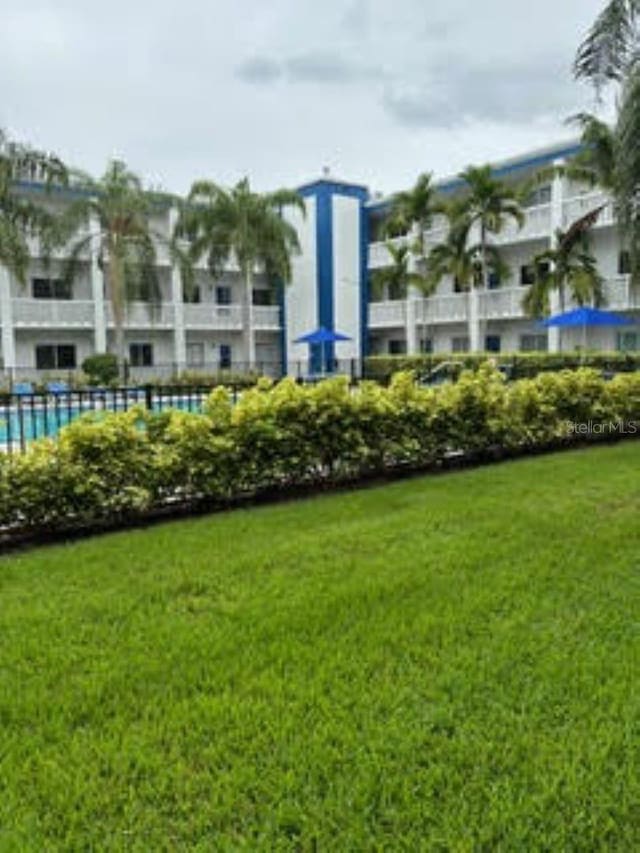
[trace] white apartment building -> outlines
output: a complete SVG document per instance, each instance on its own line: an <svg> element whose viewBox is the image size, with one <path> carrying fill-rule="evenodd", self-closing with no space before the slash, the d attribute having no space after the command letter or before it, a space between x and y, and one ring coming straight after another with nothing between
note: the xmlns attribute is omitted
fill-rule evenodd
<svg viewBox="0 0 640 853"><path fill-rule="evenodd" d="M488 291L457 292L454 281L444 280L436 295L426 299L413 290L404 298L389 292L382 301L369 301L369 274L390 262L386 243L379 237L390 199L371 198L368 188L325 176L298 189L306 201L306 215L290 214L300 237L302 253L293 259L293 278L283 293L273 293L258 274L250 313L242 312L242 280L233 264L215 281L204 266L198 270L196 292L185 302L178 270L172 267L167 249L159 244L157 259L163 301L153 308L141 301L129 304L125 323L127 348L132 371L142 376L165 377L180 371L256 370L273 375L314 373L321 369L322 351L296 342L297 338L321 326L347 335L349 340L324 348L325 367L356 371L365 355L489 350L507 352L571 349L580 344L582 335L543 329L523 313L522 299L531 280L533 257L552 243L557 228L566 229L576 218L602 204L607 204L589 238L605 283L607 308L640 319L640 293L632 289L610 201L601 193L560 178L540 187L527 210L524 227L510 226L493 238L512 272L508 281L492 281ZM37 239L33 241L28 286L24 289L0 266L0 314L3 369L11 378L45 377L79 369L85 356L114 349L114 322L95 252L88 248L75 282L67 289L60 279L60 255L45 269ZM496 175L508 181L521 182L546 165L565 160L580 150L576 142L551 147L493 165ZM589 347L605 350L640 349L640 326L621 330L603 328L589 330ZM155 214L153 229L169 237L176 212L166 209ZM445 238L445 223L437 220L425 235L426 249ZM250 322L255 332L255 364L249 364L246 329ZM460 181L451 178L436 185L443 195L455 193ZM42 186L21 183L20 191L33 195L43 194ZM63 191L47 203L65 204Z"/></svg>

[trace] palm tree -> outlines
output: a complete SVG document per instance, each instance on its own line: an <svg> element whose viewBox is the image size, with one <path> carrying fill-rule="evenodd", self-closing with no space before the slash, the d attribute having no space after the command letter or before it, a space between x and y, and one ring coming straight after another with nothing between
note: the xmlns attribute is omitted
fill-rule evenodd
<svg viewBox="0 0 640 853"><path fill-rule="evenodd" d="M614 191L618 216L629 247L633 277L637 280L640 270L640 149L637 144L640 134L640 0L609 0L578 49L574 64L576 78L590 81L599 93L607 86L614 86L617 96L617 117L613 134L615 169Z"/></svg>
<svg viewBox="0 0 640 853"><path fill-rule="evenodd" d="M414 231L415 242L412 248L413 254L419 257L424 256L424 232L431 227L434 215L443 211L443 204L436 199L436 192L430 173L423 173L418 178L414 186L409 190L398 192L392 197L390 214L387 224L387 234L391 236Z"/></svg>
<svg viewBox="0 0 640 853"><path fill-rule="evenodd" d="M446 209L449 226L445 240L432 248L425 260L424 271L424 278L427 290L433 293L444 278L451 276L459 289L471 294L473 290L481 287L486 273L494 273L501 278L509 277L510 271L496 246L491 244L483 246L480 242L471 245L469 240L472 222L465 199L460 198L451 202ZM470 310L468 319L471 325L472 319Z"/></svg>
<svg viewBox="0 0 640 853"><path fill-rule="evenodd" d="M41 181L48 190L53 184L62 185L67 184L68 176L66 166L55 156L12 141L0 129L0 262L21 284L25 285L30 255L27 239L30 235L37 235L43 238L46 250L50 241L56 218L42 205L35 204L19 192L16 185L20 180Z"/></svg>
<svg viewBox="0 0 640 853"><path fill-rule="evenodd" d="M195 262L206 255L209 271L213 277L219 277L232 259L237 262L243 281L243 315L249 366L255 364L255 341L252 313L252 294L255 271L260 270L265 274L270 284L277 286L291 279L291 255L300 251L299 241L295 228L282 217L283 208L293 207L305 214L305 204L301 196L293 190L283 189L268 194L259 194L252 191L247 177L228 190L210 181L200 180L193 184L178 224L177 234L190 240L190 259Z"/></svg>
<svg viewBox="0 0 640 853"><path fill-rule="evenodd" d="M476 223L479 227L479 247L481 271L481 287L485 289L488 285L489 261L488 254L490 234L499 234L510 220L515 222L519 228L524 224L525 216L519 201L519 192L496 178L490 165L478 167L470 166L458 176L466 185L462 204L459 209L461 217L471 229Z"/></svg>
<svg viewBox="0 0 640 853"><path fill-rule="evenodd" d="M386 247L391 259L391 264L376 270L370 276L370 294L377 299L381 299L386 291L396 299L406 299L409 286L421 287L424 282L423 276L410 270L412 260L410 248L406 245L397 245L391 242L387 242Z"/></svg>
<svg viewBox="0 0 640 853"><path fill-rule="evenodd" d="M537 318L548 315L550 311L550 296L552 292L558 292L561 312L565 311L567 291L573 301L580 305L590 304L596 307L604 303L603 288L603 280L598 271L595 258L589 251L588 232L597 218L599 210L588 213L579 219L566 231L558 230L556 234L556 247L537 254L533 260L535 280L523 300L523 307L528 315Z"/></svg>
<svg viewBox="0 0 640 853"><path fill-rule="evenodd" d="M70 242L69 253L63 267L63 278L69 281L75 276L83 252L89 247L97 253L98 263L105 275L106 289L112 309L115 330L117 359L122 370L125 363L124 323L128 304L134 299L147 302L151 310L162 298L156 262L156 244L163 241L169 247L172 261L179 265L186 288L191 284L191 266L188 258L177 245L152 228L150 220L159 205L168 206L171 197L143 190L141 179L119 160L110 162L103 176L97 181L85 175L78 175L77 180L81 185L81 191L71 202L63 215L58 231L59 242ZM85 226L91 222L96 225L87 232Z"/></svg>

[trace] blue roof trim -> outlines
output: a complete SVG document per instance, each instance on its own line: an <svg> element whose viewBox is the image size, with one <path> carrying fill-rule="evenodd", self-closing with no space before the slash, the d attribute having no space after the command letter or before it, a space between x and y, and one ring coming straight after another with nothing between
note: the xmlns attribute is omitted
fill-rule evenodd
<svg viewBox="0 0 640 853"><path fill-rule="evenodd" d="M297 191L304 197L312 195L316 195L321 192L327 192L331 195L338 195L367 199L369 195L369 191L366 186L357 184L351 184L322 179L300 186Z"/></svg>
<svg viewBox="0 0 640 853"><path fill-rule="evenodd" d="M545 165L557 159L574 156L580 152L584 147L580 142L571 145L531 157L532 156L491 169L495 177L502 177L529 169ZM452 192L464 185L462 179L457 178L433 184L438 191L446 193ZM389 207L391 202L387 199L367 206L368 213L383 213Z"/></svg>

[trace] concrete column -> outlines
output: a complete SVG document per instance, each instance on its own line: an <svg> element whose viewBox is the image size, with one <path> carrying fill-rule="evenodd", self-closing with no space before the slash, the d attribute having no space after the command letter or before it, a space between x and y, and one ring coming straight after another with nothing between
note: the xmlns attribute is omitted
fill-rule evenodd
<svg viewBox="0 0 640 853"><path fill-rule="evenodd" d="M100 248L100 226L97 218L92 217L89 225L90 231L93 237L90 250L91 265L90 274L92 296L94 312L94 347L97 354L105 353L107 349L106 322L104 292L104 275L98 264L98 260Z"/></svg>
<svg viewBox="0 0 640 853"><path fill-rule="evenodd" d="M480 306L480 296L478 288L472 286L468 293L469 320L468 318L470 353L479 352L485 348L482 346L481 337Z"/></svg>
<svg viewBox="0 0 640 853"><path fill-rule="evenodd" d="M553 177L551 192L551 210L550 225L551 229L550 240L550 248L554 250L557 246L557 238L556 233L558 229L563 227L563 219L564 179L558 175ZM550 352L556 353L561 351L561 329L551 326L548 330L548 348ZM551 295L550 301L551 315L560 312L560 303L559 294L554 291ZM564 164L564 160L555 160L554 166L559 167Z"/></svg>
<svg viewBox="0 0 640 853"><path fill-rule="evenodd" d="M407 345L407 354L414 355L419 352L419 339L417 325L417 317L418 313L417 304L420 294L416 287L410 286L407 291L407 299L405 317L405 333ZM415 222L409 235L409 245L413 248L418 244L421 239L420 229L418 224ZM418 257L412 252L409 257L408 270L411 274L418 272Z"/></svg>
<svg viewBox="0 0 640 853"><path fill-rule="evenodd" d="M174 362L178 372L186 369L186 337L184 319L183 285L180 270L174 262L171 268L171 296L173 316L174 348ZM169 212L169 234L173 234L178 214L177 209L173 208Z"/></svg>
<svg viewBox="0 0 640 853"><path fill-rule="evenodd" d="M480 315L480 305L481 301L480 288L476 287L473 281L470 284L470 289L468 293L468 307L469 311L468 322L468 332L470 352L480 352L484 350L484 343L482 339L483 329L484 324ZM468 240L470 245L477 245L480 241L480 227L476 222L470 230ZM482 290L484 290L485 284L483 281Z"/></svg>
<svg viewBox="0 0 640 853"><path fill-rule="evenodd" d="M14 334L10 279L9 271L4 266L0 265L0 319L2 323L2 357L5 370L11 370L16 367L15 332Z"/></svg>

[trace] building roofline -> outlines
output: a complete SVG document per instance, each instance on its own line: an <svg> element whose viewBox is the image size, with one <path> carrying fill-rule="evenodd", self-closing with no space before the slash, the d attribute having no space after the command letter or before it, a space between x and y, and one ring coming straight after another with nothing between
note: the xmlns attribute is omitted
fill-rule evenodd
<svg viewBox="0 0 640 853"><path fill-rule="evenodd" d="M579 152L583 147L578 138L569 140L533 150L521 155L490 163L493 173L497 177L502 177L549 163L557 159L573 156ZM435 188L443 193L450 193L462 186L463 182L458 175L449 175L434 182ZM373 200L366 206L369 211L382 211L390 205L393 195L392 193L380 199Z"/></svg>

